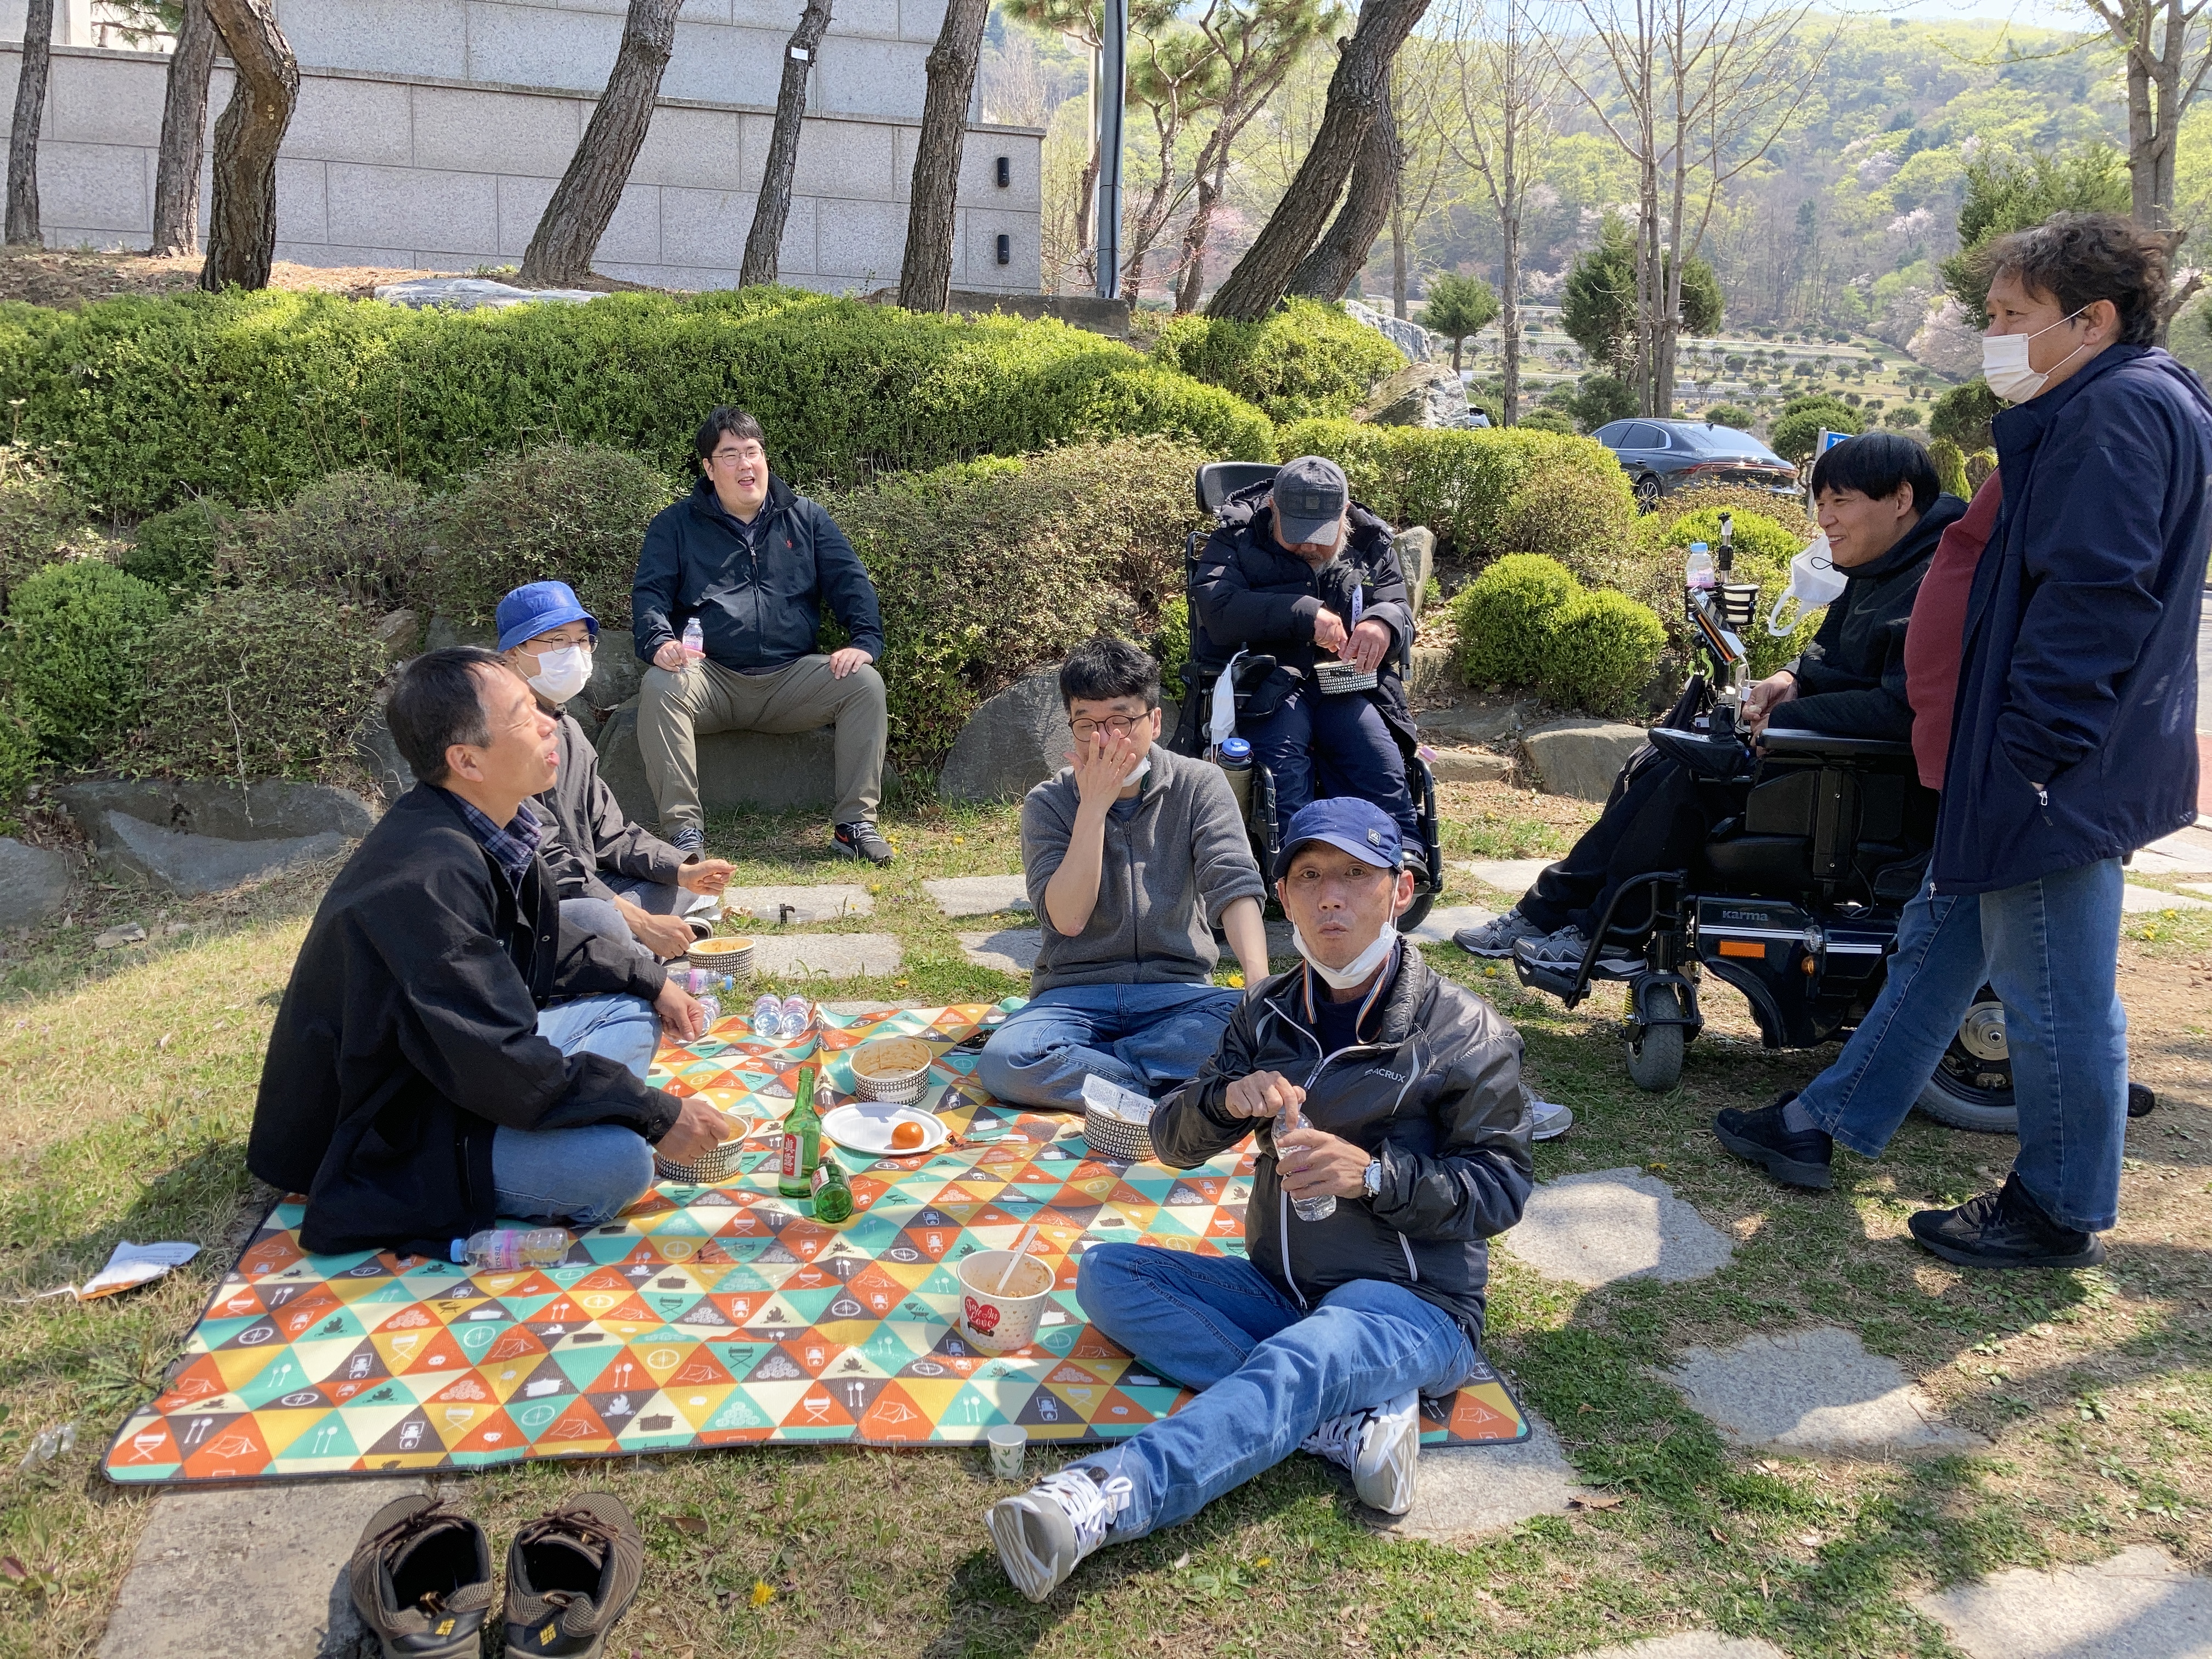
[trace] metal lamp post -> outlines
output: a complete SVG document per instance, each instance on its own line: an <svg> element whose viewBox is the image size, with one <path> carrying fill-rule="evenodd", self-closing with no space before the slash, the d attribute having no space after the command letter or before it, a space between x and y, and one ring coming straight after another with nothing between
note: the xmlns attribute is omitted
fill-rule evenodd
<svg viewBox="0 0 2212 1659"><path fill-rule="evenodd" d="M1103 300L1121 297L1120 243L1122 187L1123 134L1128 22L1128 0L1105 0L1097 76L1096 112L1099 159L1095 220L1097 293Z"/></svg>

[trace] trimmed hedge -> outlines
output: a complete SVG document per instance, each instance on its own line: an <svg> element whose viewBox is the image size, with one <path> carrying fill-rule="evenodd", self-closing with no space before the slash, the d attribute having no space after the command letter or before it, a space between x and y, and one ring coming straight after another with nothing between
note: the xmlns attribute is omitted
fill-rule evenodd
<svg viewBox="0 0 2212 1659"><path fill-rule="evenodd" d="M1562 562L1536 555L1511 555L1495 561L1453 599L1449 611L1456 632L1455 665L1464 680L1472 686L1529 684L1539 677L1546 643L1557 615L1583 591L1574 575Z"/></svg>
<svg viewBox="0 0 2212 1659"><path fill-rule="evenodd" d="M1197 315L1179 316L1164 325L1150 355L1154 362L1230 391L1278 422L1351 416L1381 381L1407 364L1404 353L1381 334L1351 318L1338 306L1292 298L1260 322L1241 322Z"/></svg>
<svg viewBox="0 0 2212 1659"><path fill-rule="evenodd" d="M88 764L112 750L117 739L135 724L145 692L144 660L149 636L170 609L162 592L104 562L85 560L48 567L21 583L10 597L6 625L6 669L45 754L69 764Z"/></svg>
<svg viewBox="0 0 2212 1659"><path fill-rule="evenodd" d="M1572 598L1553 618L1543 644L1538 690L1548 702L1601 715L1626 716L1643 710L1644 692L1656 673L1668 639L1665 627L1651 609L1618 592L1599 588Z"/></svg>
<svg viewBox="0 0 2212 1659"><path fill-rule="evenodd" d="M716 403L738 402L763 419L779 471L808 491L861 482L882 470L933 467L979 454L1018 454L1079 439L1152 433L1191 443L1214 457L1263 458L1273 452L1268 417L1237 397L1147 360L1131 348L1051 320L943 318L785 289L756 288L683 299L641 293L463 313L282 291L112 299L66 312L15 302L0 307L0 395L19 400L24 441L54 447L65 478L120 512L146 514L200 495L269 503L333 471L375 466L437 490L496 454L556 438L631 451L672 476L687 462L696 421Z"/></svg>
<svg viewBox="0 0 2212 1659"><path fill-rule="evenodd" d="M367 468L336 471L306 486L279 508L241 514L217 550L217 573L226 582L327 592L379 613L427 602L432 570L432 526L421 488L411 481Z"/></svg>

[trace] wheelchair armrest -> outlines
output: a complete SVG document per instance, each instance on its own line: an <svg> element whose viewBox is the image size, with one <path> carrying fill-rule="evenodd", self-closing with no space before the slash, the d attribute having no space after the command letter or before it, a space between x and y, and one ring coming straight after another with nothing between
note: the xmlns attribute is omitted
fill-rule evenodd
<svg viewBox="0 0 2212 1659"><path fill-rule="evenodd" d="M1770 726L1760 741L1761 747L1771 755L1805 758L1828 758L1840 761L1911 760L1914 754L1910 742L1841 737L1808 731L1778 729Z"/></svg>

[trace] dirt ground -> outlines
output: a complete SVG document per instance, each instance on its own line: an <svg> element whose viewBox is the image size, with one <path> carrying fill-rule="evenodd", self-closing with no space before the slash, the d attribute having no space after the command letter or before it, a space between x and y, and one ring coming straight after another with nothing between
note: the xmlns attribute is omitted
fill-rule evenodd
<svg viewBox="0 0 2212 1659"><path fill-rule="evenodd" d="M121 295L163 296L196 289L203 262L199 255L158 258L144 253L9 248L0 251L0 298L64 308ZM362 266L319 267L280 261L273 264L270 286L281 290L335 293L355 298L372 297L375 287L417 277L457 274L450 271ZM641 291L639 285L595 276L575 285L599 291ZM521 287L514 267L471 271Z"/></svg>

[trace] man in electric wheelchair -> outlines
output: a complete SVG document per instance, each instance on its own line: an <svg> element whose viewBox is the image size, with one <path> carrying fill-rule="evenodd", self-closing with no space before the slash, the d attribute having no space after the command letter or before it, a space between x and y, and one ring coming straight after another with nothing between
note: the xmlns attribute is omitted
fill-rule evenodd
<svg viewBox="0 0 2212 1659"><path fill-rule="evenodd" d="M1746 689L1741 713L1748 736L1786 730L1900 742L1909 738L1912 715L1905 694L1904 641L1915 597L1942 532L1965 512L1965 502L1943 493L1925 448L1900 433L1881 431L1848 440L1826 451L1815 464L1811 484L1823 537L1793 563L1790 592L1806 605L1826 603L1826 613L1812 644L1794 665ZM1591 933L1622 884L1650 872L1686 867L1714 832L1731 799L1723 792L1701 788L1690 765L1647 744L1622 769L1600 820L1504 915L1454 936L1469 953L1572 969L1588 952ZM1640 963L1625 962L1607 966L1631 971Z"/></svg>

